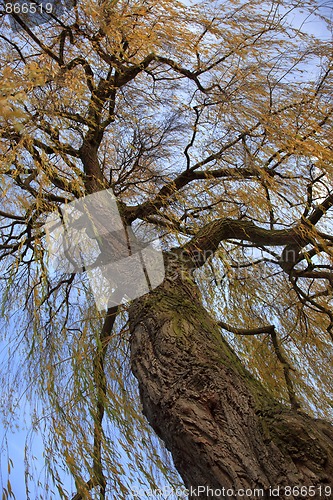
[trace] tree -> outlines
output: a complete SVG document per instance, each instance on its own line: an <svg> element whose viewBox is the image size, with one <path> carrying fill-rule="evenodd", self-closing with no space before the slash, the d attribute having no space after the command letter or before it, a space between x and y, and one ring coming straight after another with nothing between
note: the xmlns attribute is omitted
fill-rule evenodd
<svg viewBox="0 0 333 500"><path fill-rule="evenodd" d="M2 383L14 393L27 383L30 399L38 403L33 425L44 426L48 472L63 499L68 497L59 475L64 466L74 477L77 491L73 498L128 498L135 467L153 488L157 480L152 463L174 484L177 479L167 458L163 465L157 453L158 445L142 415L134 381L128 372L128 363L137 380L144 417L168 449L187 489L203 486L216 490L211 498L232 498L231 490L248 490L248 498L257 498L253 490L262 490L261 498L270 498L270 487L279 488L279 498L297 498L300 485L303 498L328 497L333 483L333 429L331 424L333 315L332 310L332 245L330 210L332 206L332 65L331 42L317 39L295 24L294 16L313 16L332 30L330 16L315 1L291 2L287 0L208 2L187 6L173 0L100 2L81 0L62 17L32 28L21 14L11 13L16 31L10 35L9 17L2 13L1 54L1 251L4 319L15 320L20 367L15 373L7 370ZM44 222L62 205L109 188L114 191L123 223L133 227L140 221L153 224L161 234L166 275L162 284L146 295L101 313L96 309L85 273L49 273ZM149 457L143 464L142 448ZM210 497L206 489L197 496ZM42 498L49 494L44 484Z"/></svg>

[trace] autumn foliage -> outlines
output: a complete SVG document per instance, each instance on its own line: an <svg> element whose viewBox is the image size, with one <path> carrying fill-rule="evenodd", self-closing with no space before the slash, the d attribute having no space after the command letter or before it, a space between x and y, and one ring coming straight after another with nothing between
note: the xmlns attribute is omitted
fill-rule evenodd
<svg viewBox="0 0 333 500"><path fill-rule="evenodd" d="M180 481L167 455L143 418L135 379L130 372L128 350L129 330L127 302L104 313L97 312L85 273L67 274L48 269L44 227L47 216L63 204L110 187L117 197L124 224L152 223L159 232L165 254L178 259L180 249L192 257L192 269L206 309L219 324L222 336L237 353L242 362L276 400L295 410L328 419L332 419L333 249L331 210L333 203L332 67L331 14L314 0L294 2L288 0L207 2L188 5L172 0L120 0L116 2L80 0L60 18L32 28L17 14L11 15L21 28L13 33L3 6L0 21L0 174L1 178L0 245L3 315L3 340L7 353L3 360L2 385L6 397L5 418L10 423L15 417L15 401L23 392L31 404L33 428L44 434L47 473L38 490L42 498L52 498L51 488L56 488L62 498L89 498L98 485L100 498L126 498L137 480L153 488L165 480L174 485ZM308 20L315 21L327 35L322 38L307 32ZM75 479L72 493L62 482L63 469ZM31 481L37 479L31 467Z"/></svg>

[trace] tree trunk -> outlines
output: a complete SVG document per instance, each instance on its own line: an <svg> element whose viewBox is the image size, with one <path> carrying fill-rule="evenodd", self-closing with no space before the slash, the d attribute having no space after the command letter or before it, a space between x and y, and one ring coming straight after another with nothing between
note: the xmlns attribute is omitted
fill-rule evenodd
<svg viewBox="0 0 333 500"><path fill-rule="evenodd" d="M130 308L131 335L131 358L132 370L138 380L144 415L173 456L174 463L189 491L189 498L236 498L236 493L246 498L331 498L329 486L333 488L333 428L328 422L314 419L302 413L290 410L272 398L262 385L243 367L238 357L223 339L218 326L201 304L199 292L188 273L182 271L177 277L167 278L161 286L148 295L136 300ZM288 489L303 485L302 494ZM197 490L198 486L212 489Z"/></svg>

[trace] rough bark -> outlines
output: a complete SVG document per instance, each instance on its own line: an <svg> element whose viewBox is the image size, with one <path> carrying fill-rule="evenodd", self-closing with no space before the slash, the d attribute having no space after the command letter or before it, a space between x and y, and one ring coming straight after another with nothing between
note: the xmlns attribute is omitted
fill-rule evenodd
<svg viewBox="0 0 333 500"><path fill-rule="evenodd" d="M248 489L257 490L245 498L273 498L269 488L280 488L278 497L291 499L300 497L284 494L284 486L311 486L316 488L308 492L301 498L326 498L320 489L328 485L333 488L333 428L328 422L314 419L300 412L293 411L274 400L264 388L242 365L238 357L223 339L218 326L201 304L199 292L189 273L183 270L167 277L162 285L150 294L135 301L130 308L131 336L131 360L133 372L138 380L144 413L153 428L172 454L175 465L188 489L206 486L216 490L226 489L215 494L205 492L200 494L199 498L235 498L225 493L227 489L240 490ZM197 490L190 497L196 498Z"/></svg>

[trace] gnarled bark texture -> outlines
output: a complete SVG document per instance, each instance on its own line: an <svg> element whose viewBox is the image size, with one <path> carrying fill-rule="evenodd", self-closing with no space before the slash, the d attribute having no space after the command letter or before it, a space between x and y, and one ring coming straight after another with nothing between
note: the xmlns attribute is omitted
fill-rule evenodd
<svg viewBox="0 0 333 500"><path fill-rule="evenodd" d="M135 301L130 308L131 335L131 360L133 372L138 380L144 413L153 428L171 452L176 467L183 479L186 487L208 486L214 490L224 489L262 489L261 497L258 492L245 498L270 498L270 487L280 487L279 498L293 499L292 494L285 495L283 486L312 486L317 487L301 498L325 498L319 487L333 486L333 428L329 423L289 409L274 400L264 388L242 365L238 357L222 338L219 328L202 305L198 290L189 273L182 271L177 276L167 277L162 285L150 294ZM201 493L200 498L234 498L229 495L213 494Z"/></svg>

